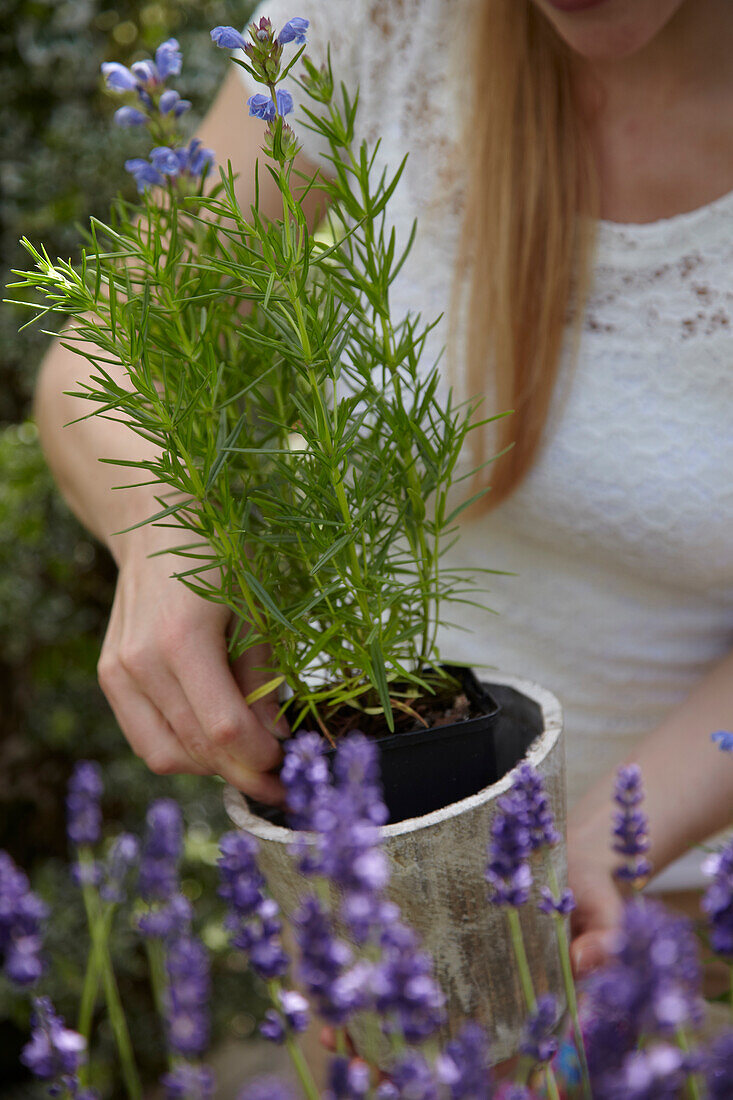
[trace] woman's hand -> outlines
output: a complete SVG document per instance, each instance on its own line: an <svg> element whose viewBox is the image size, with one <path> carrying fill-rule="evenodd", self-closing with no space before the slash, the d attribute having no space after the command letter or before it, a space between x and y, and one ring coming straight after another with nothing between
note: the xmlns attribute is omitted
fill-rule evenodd
<svg viewBox="0 0 733 1100"><path fill-rule="evenodd" d="M608 958L621 917L623 901L613 879L612 872L615 862L609 849L608 831L604 830L600 836L589 826L574 827L571 823L568 833L568 879L575 896L577 907L571 917L571 928L573 939L571 946L571 957L576 978L582 977L603 964Z"/></svg>
<svg viewBox="0 0 733 1100"><path fill-rule="evenodd" d="M149 558L150 551L160 547L160 533L144 527L126 537L128 543L118 557L120 567L114 603L98 666L99 680L118 722L134 751L158 774L180 773L217 774L252 797L275 805L282 802L282 786L275 775L266 774L280 762L282 751L275 736L277 705L271 696L247 707L245 696L273 675L255 667L266 663L267 654L263 646L249 651L232 666L228 660L227 640L230 612L223 606L202 599L170 575L177 566L170 554ZM278 732L288 734L287 724L281 719Z"/></svg>

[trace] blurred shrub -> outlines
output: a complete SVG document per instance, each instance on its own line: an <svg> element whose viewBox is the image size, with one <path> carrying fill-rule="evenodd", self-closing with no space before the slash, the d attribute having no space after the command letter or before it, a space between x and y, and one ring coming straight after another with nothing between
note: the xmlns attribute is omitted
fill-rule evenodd
<svg viewBox="0 0 733 1100"><path fill-rule="evenodd" d="M106 782L105 815L113 833L122 827L140 832L149 800L169 794L180 800L189 829L185 886L196 903L212 946L218 949L215 971L216 1033L246 1034L253 1026L251 989L223 944L216 901L213 840L226 825L217 780L153 776L130 752L96 683L96 662L113 594L114 566L106 553L86 534L61 502L41 455L33 425L26 421L35 371L49 338L35 325L18 332L28 313L7 305L0 312L0 447L0 844L29 872L54 911L48 946L60 969L55 998L71 1019L84 959L83 911L76 889L68 882L64 820L65 785L76 758L91 757L103 764ZM23 235L45 243L51 255L78 256L78 226L92 214L105 218L111 198L120 190L134 193L122 162L140 151L140 135L111 126L113 106L103 91L98 68L105 58L131 63L173 34L181 41L185 64L175 86L193 102L192 128L208 107L226 71L227 56L210 44L208 30L217 23L244 25L254 5L246 0L123 0L112 5L99 0L0 0L0 131L4 136L0 180L0 270L3 286L12 278L9 270L26 262L17 240ZM123 933L116 948L123 995L149 1078L160 1070L160 1039L152 1018L144 962L133 938ZM45 1096L43 1088L29 1084L16 1060L28 1026L25 1006L0 983L0 1095L7 1098ZM103 1030L97 1038L103 1050L111 1045ZM114 1095L114 1084L109 1080L104 1095Z"/></svg>

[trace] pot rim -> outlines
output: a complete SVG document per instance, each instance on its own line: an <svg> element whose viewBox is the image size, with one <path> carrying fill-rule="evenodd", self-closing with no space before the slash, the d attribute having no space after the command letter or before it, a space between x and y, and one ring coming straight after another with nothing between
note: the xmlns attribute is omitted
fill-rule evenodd
<svg viewBox="0 0 733 1100"><path fill-rule="evenodd" d="M491 674L488 682L515 689L534 701L541 708L544 730L528 749L524 759L535 766L547 755L561 736L563 720L560 702L554 694L534 682L514 675L485 670ZM380 827L384 839L402 835L433 826L471 810L505 793L511 785L511 771L495 783L472 795L417 818L412 818ZM268 822L251 811L245 795L228 784L224 792L225 810L234 824L261 840L285 844L293 843L294 831Z"/></svg>

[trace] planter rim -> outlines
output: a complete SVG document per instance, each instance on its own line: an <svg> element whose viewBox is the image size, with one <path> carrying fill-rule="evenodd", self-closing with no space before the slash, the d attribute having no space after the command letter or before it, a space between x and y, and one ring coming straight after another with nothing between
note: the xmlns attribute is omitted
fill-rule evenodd
<svg viewBox="0 0 733 1100"><path fill-rule="evenodd" d="M536 683L510 674L484 670L491 676L488 682L512 688L524 694L541 708L544 731L531 745L524 758L531 764L536 764L553 748L562 731L562 708L556 696ZM473 795L421 816L382 826L381 831L384 838L396 837L438 824L471 810L488 800L500 796L509 789L511 782L511 771L494 783ZM224 792L224 803L227 814L237 827L244 829L259 839L283 844L292 842L293 830L267 822L252 812L244 795L228 784Z"/></svg>

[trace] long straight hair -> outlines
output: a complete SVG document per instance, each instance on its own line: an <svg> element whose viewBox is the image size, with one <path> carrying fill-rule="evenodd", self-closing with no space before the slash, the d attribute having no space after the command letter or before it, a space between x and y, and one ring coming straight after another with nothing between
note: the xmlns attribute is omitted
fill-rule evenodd
<svg viewBox="0 0 733 1100"><path fill-rule="evenodd" d="M468 396L487 393L487 378L495 378L496 411L514 410L498 422L492 451L510 449L476 476L479 483L489 481L492 489L477 506L480 512L503 501L523 479L537 456L548 415L569 318L573 320L577 337L590 278L597 186L590 146L573 93L568 49L530 0L481 0L476 38L474 115L470 129L468 183L451 315L467 317L465 336L466 380ZM473 463L477 466L489 456L489 434L480 428L471 433ZM461 295L469 308L462 311L456 306Z"/></svg>

